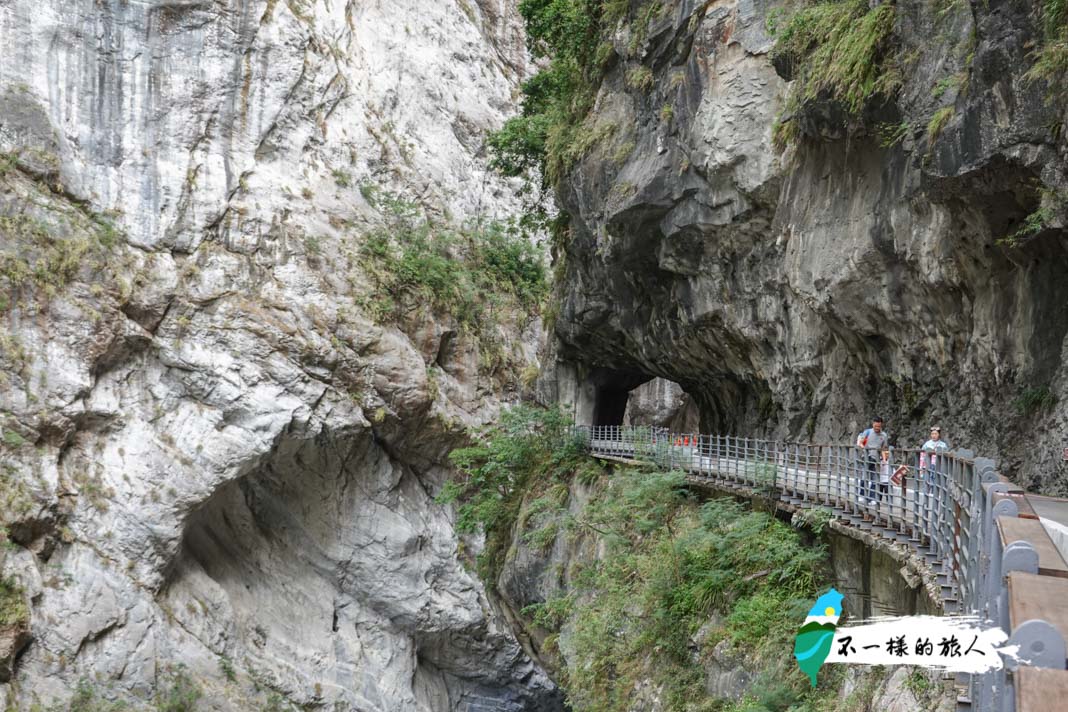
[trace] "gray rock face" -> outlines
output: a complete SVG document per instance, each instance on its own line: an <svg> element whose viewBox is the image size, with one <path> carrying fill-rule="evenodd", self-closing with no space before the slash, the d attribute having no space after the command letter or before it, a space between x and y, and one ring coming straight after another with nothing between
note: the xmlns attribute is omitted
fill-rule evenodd
<svg viewBox="0 0 1068 712"><path fill-rule="evenodd" d="M624 416L624 425L649 425L669 428L670 432L697 432L699 428L699 413L695 403L677 383L658 378L642 385L630 392Z"/></svg>
<svg viewBox="0 0 1068 712"><path fill-rule="evenodd" d="M790 86L771 65L765 21L776 3L741 0L721 3L676 2L651 21L639 51L610 68L597 98L597 119L619 128L577 164L559 185L559 200L571 218L563 301L555 329L561 361L597 375L601 392L610 373L618 391L656 376L677 382L699 403L704 430L815 440L848 440L876 413L885 417L899 447L918 447L933 421L941 424L951 443L1000 459L1002 472L1049 493L1068 494L1068 466L1059 456L1068 436L1068 367L1063 344L1068 333L1068 242L1063 217L1051 208L1046 228L1014 247L1004 243L1038 208L1068 194L1065 102L1046 101L1044 86L1024 79L1037 38L1036 3L999 3L939 13L920 2L897 2L894 38L905 81L892 103L867 108L863 122L844 122L842 111L826 103L810 103L793 117L802 139L782 154L772 145L772 126ZM654 72L649 92L627 87L624 76L640 63ZM950 115L941 131L926 130L936 112L949 106ZM592 407L582 412L621 419L622 409ZM885 140L887 126L899 130L897 142Z"/></svg>
<svg viewBox="0 0 1068 712"><path fill-rule="evenodd" d="M500 123L527 68L520 21L512 1L448 2L24 2L0 4L0 269L0 361L0 519L14 547L0 553L0 574L18 580L29 603L32 639L0 686L0 702L18 709L65 702L84 678L97 696L143 703L188 675L202 688L202 709L288 709L289 704L344 710L559 710L562 700L549 679L531 662L461 559L449 512L432 501L447 472L445 456L469 426L487 422L519 393L518 370L535 362L539 325L520 315L501 321L494 342L507 345L493 358L449 315L418 308L396 325L374 323L363 309L374 283L357 260L362 235L378 219L367 198L376 189L415 200L440 221L506 217L519 205L513 185L491 175L482 152L484 131Z"/></svg>

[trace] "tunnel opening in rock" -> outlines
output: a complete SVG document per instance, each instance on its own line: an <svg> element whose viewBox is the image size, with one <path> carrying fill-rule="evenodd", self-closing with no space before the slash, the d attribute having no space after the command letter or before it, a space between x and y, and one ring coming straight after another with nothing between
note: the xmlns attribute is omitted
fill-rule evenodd
<svg viewBox="0 0 1068 712"><path fill-rule="evenodd" d="M588 376L594 390L594 403L592 424L600 426L616 426L624 424L630 392L653 378L652 376L636 371L630 371L602 368L597 368Z"/></svg>

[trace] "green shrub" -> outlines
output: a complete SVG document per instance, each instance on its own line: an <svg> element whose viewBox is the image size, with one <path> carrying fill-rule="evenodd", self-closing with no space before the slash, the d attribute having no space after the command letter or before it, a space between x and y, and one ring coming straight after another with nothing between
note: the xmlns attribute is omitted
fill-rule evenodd
<svg viewBox="0 0 1068 712"><path fill-rule="evenodd" d="M566 479L586 459L580 442L567 436L570 420L558 409L545 410L527 406L518 406L502 413L497 423L477 433L475 445L455 450L449 456L458 471L457 477L445 485L437 499L440 504L457 503L456 531L463 533L485 532L488 541L478 561L480 574L489 586L495 586L497 568L505 551L525 495Z"/></svg>
<svg viewBox="0 0 1068 712"><path fill-rule="evenodd" d="M791 520L795 527L799 528L803 526L808 528L817 535L821 534L823 531L835 517L831 510L823 507L817 507L813 508L796 510Z"/></svg>
<svg viewBox="0 0 1068 712"><path fill-rule="evenodd" d="M912 126L907 122L902 122L897 124L887 123L883 123L876 126L876 132L879 139L880 146L884 148L890 148L899 143L906 138Z"/></svg>
<svg viewBox="0 0 1068 712"><path fill-rule="evenodd" d="M19 474L17 469L11 464L0 464L0 524L14 520L29 513L34 508L34 494L26 482Z"/></svg>
<svg viewBox="0 0 1068 712"><path fill-rule="evenodd" d="M1025 77L1031 80L1043 80L1050 84L1051 96L1063 95L1068 88L1068 0L1041 0L1041 21L1044 38L1041 44L1034 54L1035 62Z"/></svg>
<svg viewBox="0 0 1068 712"><path fill-rule="evenodd" d="M636 682L647 679L664 690L670 709L685 710L704 697L703 671L694 657L693 636L715 610L727 613L727 623L716 639L725 637L755 660L766 660L779 689L773 696L793 703L830 693L825 687L813 693L792 662L789 643L821 583L826 553L820 548L807 548L790 527L765 514L753 512L732 500L713 500L700 507L685 491L682 474L619 469L583 512L583 523L605 538L606 551L574 584L565 606L553 600L534 610L538 624L567 625L570 632L566 691L573 708L595 712L621 712L629 708Z"/></svg>
<svg viewBox="0 0 1068 712"><path fill-rule="evenodd" d="M550 522L545 525L537 529L527 532L523 537L523 541L533 549L543 551L551 547L555 541L560 530L559 525L555 522Z"/></svg>
<svg viewBox="0 0 1068 712"><path fill-rule="evenodd" d="M1058 214L1068 214L1068 193L1062 193L1052 189L1039 187L1039 206L1025 217L1019 227L1007 236L999 239L998 244L1009 247L1016 247L1050 227L1058 223Z"/></svg>
<svg viewBox="0 0 1068 712"><path fill-rule="evenodd" d="M566 429L571 421L558 410L546 410L522 405L502 412L498 422L476 434L476 445L455 450L450 454L450 460L458 469L459 477L447 483L438 498L439 503L460 502L456 527L462 533L492 530L499 525L506 505L513 504L517 495L522 495L533 478L545 475L545 466L555 466L559 473L581 455L580 444L566 440Z"/></svg>
<svg viewBox="0 0 1068 712"><path fill-rule="evenodd" d="M157 693L156 705L158 712L195 712L199 709L198 704L203 692L189 674L185 666L179 665L170 671L165 687Z"/></svg>
<svg viewBox="0 0 1068 712"><path fill-rule="evenodd" d="M341 169L334 169L332 172L336 185L341 188L346 188L351 186L352 182L351 174Z"/></svg>
<svg viewBox="0 0 1068 712"><path fill-rule="evenodd" d="M220 656L219 660L220 670L223 675L229 682L236 682L236 672L232 662L227 656Z"/></svg>
<svg viewBox="0 0 1068 712"><path fill-rule="evenodd" d="M24 625L29 622L29 610L27 606L23 589L15 580L0 578L0 627Z"/></svg>
<svg viewBox="0 0 1068 712"><path fill-rule="evenodd" d="M796 630L799 621L803 621L806 614L806 605L803 599L794 598L775 587L762 590L748 597L740 599L733 607L727 619L727 629L730 638L734 643L746 646L753 644L766 645L771 637L785 645Z"/></svg>
<svg viewBox="0 0 1068 712"><path fill-rule="evenodd" d="M78 682L74 695L67 706L67 712L118 712L129 709L124 702L111 702L104 700L93 684L88 679L83 679Z"/></svg>
<svg viewBox="0 0 1068 712"><path fill-rule="evenodd" d="M45 303L80 276L89 276L98 283L113 275L114 266L108 261L121 236L108 217L85 210L49 211L43 200L39 205L28 199L26 212L0 215L0 312L24 297L34 297Z"/></svg>
<svg viewBox="0 0 1068 712"><path fill-rule="evenodd" d="M684 473L637 467L618 468L607 478L603 467L584 454L581 442L567 437L569 421L560 411L518 407L504 413L498 424L479 433L474 446L454 451L451 457L460 474L443 489L438 501L457 503L457 530L486 532L486 546L479 560L479 573L488 586L495 587L501 564L514 536L533 546L548 546L562 528L598 539L600 555L570 570L568 589L558 596L528 606L521 612L528 622L547 631L543 651L566 645L567 657L561 679L572 708L589 712L621 712L630 708L636 683L645 679L664 692L665 710L719 710L729 703L706 698L700 656L724 638L766 672L752 694L737 709L814 709L832 699L837 687L823 680L815 692L793 662L790 641L823 581L827 561L823 548L806 546L796 530L767 514L753 511L729 498L700 504L689 494ZM694 652L694 635L717 611L727 618L724 627L708 636L703 651ZM568 507L569 488L577 481L591 488L582 510L572 516Z"/></svg>
<svg viewBox="0 0 1068 712"><path fill-rule="evenodd" d="M935 684L922 668L916 668L911 670L905 681L905 686L918 697L923 698L932 692L936 686Z"/></svg>
<svg viewBox="0 0 1068 712"><path fill-rule="evenodd" d="M952 118L954 114L954 107L948 106L939 109L932 117L928 125L927 131L928 139L932 141L939 135L944 127Z"/></svg>
<svg viewBox="0 0 1068 712"><path fill-rule="evenodd" d="M1056 404L1056 398L1048 386L1042 386L1038 387L1029 387L1023 390L1014 402L1014 406L1021 415L1030 415L1042 411L1051 409Z"/></svg>
<svg viewBox="0 0 1068 712"><path fill-rule="evenodd" d="M271 692L268 696L263 712L283 712L289 708L286 704L282 696L275 692Z"/></svg>
<svg viewBox="0 0 1068 712"><path fill-rule="evenodd" d="M523 100L520 115L508 120L502 128L490 136L489 143L495 167L507 175L515 176L539 172L545 185L555 184L578 158L605 136L588 117L605 71L615 53L610 37L620 23L633 16L632 45L644 41L646 27L661 7L659 2L647 1L635 4L624 0L521 0L519 8L525 22L528 44L536 59L548 60L548 65L523 85ZM638 67L627 74L628 83L644 91L652 86L653 78L649 68Z"/></svg>
<svg viewBox="0 0 1068 712"><path fill-rule="evenodd" d="M17 449L24 445L26 441L19 433L13 430L4 430L1 440L6 447L12 449L12 450Z"/></svg>
<svg viewBox="0 0 1068 712"><path fill-rule="evenodd" d="M626 82L629 87L645 92L649 90L653 84L653 76L651 70L647 67L640 65L629 70L626 75Z"/></svg>
<svg viewBox="0 0 1068 712"><path fill-rule="evenodd" d="M525 313L528 317L537 312L549 289L543 259L528 232L513 222L492 222L458 228L436 224L421 215L414 205L389 195L367 191L373 205L381 210L385 219L383 225L364 236L361 248L362 263L375 281L374 300L370 305L374 315L381 319L395 319L417 304L429 304L433 309L451 314L463 325L478 331L498 321L502 310Z"/></svg>

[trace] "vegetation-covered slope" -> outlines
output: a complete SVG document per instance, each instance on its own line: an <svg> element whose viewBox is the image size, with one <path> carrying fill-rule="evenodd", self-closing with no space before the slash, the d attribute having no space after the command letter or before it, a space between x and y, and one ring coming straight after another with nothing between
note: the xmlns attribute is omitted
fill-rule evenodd
<svg viewBox="0 0 1068 712"><path fill-rule="evenodd" d="M682 474L627 467L611 468L583 455L578 443L566 437L566 420L558 412L519 408L504 415L501 426L484 432L478 445L453 453L464 475L445 490L444 500L459 500L459 526L469 530L484 530L488 541L478 560L481 575L518 614L538 656L554 670L575 712L758 710L864 710L877 689L881 675L842 694L843 670L827 668L815 690L794 663L792 640L815 596L828 584L827 552L817 538L731 499L697 500L686 490Z"/></svg>

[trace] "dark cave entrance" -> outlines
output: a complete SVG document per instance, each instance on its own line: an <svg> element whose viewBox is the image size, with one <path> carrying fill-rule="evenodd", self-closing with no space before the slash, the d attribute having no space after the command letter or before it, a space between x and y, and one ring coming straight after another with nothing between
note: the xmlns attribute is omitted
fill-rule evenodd
<svg viewBox="0 0 1068 712"><path fill-rule="evenodd" d="M678 383L637 371L597 368L587 377L594 398L591 425L606 426L639 425L665 427L677 432L695 432L699 429L700 415L696 399Z"/></svg>
<svg viewBox="0 0 1068 712"><path fill-rule="evenodd" d="M652 379L652 376L640 372L598 368L590 374L589 379L594 389L594 403L592 425L623 425L630 392Z"/></svg>

